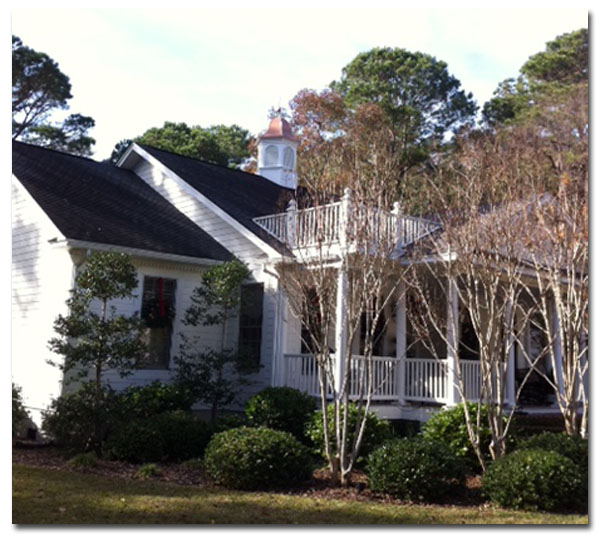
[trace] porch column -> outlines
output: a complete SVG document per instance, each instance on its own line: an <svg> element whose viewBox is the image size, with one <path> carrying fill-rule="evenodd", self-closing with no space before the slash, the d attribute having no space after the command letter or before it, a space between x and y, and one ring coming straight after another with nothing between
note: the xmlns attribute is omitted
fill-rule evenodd
<svg viewBox="0 0 600 537"><path fill-rule="evenodd" d="M296 245L296 215L297 205L295 200L291 199L286 210L286 228L287 244L293 249Z"/></svg>
<svg viewBox="0 0 600 537"><path fill-rule="evenodd" d="M399 295L396 304L396 347L397 369L396 381L397 383L398 403L402 405L405 403L405 399L406 351L406 313L405 284L401 282L398 288Z"/></svg>
<svg viewBox="0 0 600 537"><path fill-rule="evenodd" d="M346 338L347 330L346 323L347 319L346 310L346 300L348 281L346 269L342 264L338 272L337 279L336 308L335 341L334 381L334 388L337 394L341 390L344 374L344 359L346 352Z"/></svg>
<svg viewBox="0 0 600 537"><path fill-rule="evenodd" d="M514 327L513 311L512 304L508 303L506 307L506 325L509 331L508 338L508 343L509 347L508 351L506 368L506 380L505 403L512 409L515 405L515 351L513 327Z"/></svg>
<svg viewBox="0 0 600 537"><path fill-rule="evenodd" d="M339 240L340 246L343 251L348 247L351 215L351 209L350 205L351 197L351 190L346 186L341 201L339 219Z"/></svg>
<svg viewBox="0 0 600 537"><path fill-rule="evenodd" d="M556 305L553 301L552 306L552 333L554 340L553 342L552 365L556 384L557 382L558 391L563 398L565 393L562 365L562 354L561 333L558 313Z"/></svg>
<svg viewBox="0 0 600 537"><path fill-rule="evenodd" d="M285 386L285 363L284 359L285 339L285 331L286 299L280 284L277 281L277 286L274 294L275 310L273 328L274 332L273 337L272 379L271 380L272 386Z"/></svg>
<svg viewBox="0 0 600 537"><path fill-rule="evenodd" d="M454 406L460 402L459 381L459 369L460 365L458 355L459 333L458 302L458 295L455 278L451 278L449 282L447 302L448 302L447 313L447 367L448 371L447 382L447 405Z"/></svg>

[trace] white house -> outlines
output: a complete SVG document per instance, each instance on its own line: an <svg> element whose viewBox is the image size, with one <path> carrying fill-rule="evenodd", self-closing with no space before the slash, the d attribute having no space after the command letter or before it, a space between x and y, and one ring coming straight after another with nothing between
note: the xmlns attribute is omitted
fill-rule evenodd
<svg viewBox="0 0 600 537"><path fill-rule="evenodd" d="M286 256L293 255L293 248L310 245L307 222L311 211L296 211L292 202L298 185L295 172L298 141L285 120L276 116L259 140L258 175L250 174L133 143L115 166L13 141L12 210L12 380L23 388L25 404L39 424L40 413L63 389L61 372L46 361L55 358L46 344L53 335L53 320L64 311L76 270L91 250L116 250L131 254L138 271L139 288L135 298L115 303L120 312L142 312L146 302L159 297L173 306L176 314L170 327L148 328L152 364L123 379L116 374L108 378L114 389L170 378L172 362L182 334L191 329L181 323L193 289L199 285L202 272L210 266L236 257L250 267L252 278L241 292L251 294L261 306L228 327L230 342L254 346L261 367L242 398L267 386L288 385L318 395L313 358L302 347L300 326L290 310L274 267ZM373 399L377 413L391 419L426 419L429 409L458 402L446 359L436 359L416 344L407 356L407 331L405 305L398 300L377 350L376 366L382 380ZM430 223L404 216L399 247L415 241L431 230ZM472 394L478 390L478 361L466 358L460 361L465 378L470 378ZM319 209L330 213L332 225L337 225L345 199ZM220 336L215 329L195 328L209 345ZM515 355L511 381L513 387L519 358Z"/></svg>

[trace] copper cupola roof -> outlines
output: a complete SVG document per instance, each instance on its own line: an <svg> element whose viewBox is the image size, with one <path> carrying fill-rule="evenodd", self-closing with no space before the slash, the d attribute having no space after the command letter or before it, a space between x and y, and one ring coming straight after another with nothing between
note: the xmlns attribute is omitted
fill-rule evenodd
<svg viewBox="0 0 600 537"><path fill-rule="evenodd" d="M300 141L294 134L291 127L287 121L280 116L275 116L270 122L267 130L263 134L259 136L259 139L267 139L284 138L296 142Z"/></svg>

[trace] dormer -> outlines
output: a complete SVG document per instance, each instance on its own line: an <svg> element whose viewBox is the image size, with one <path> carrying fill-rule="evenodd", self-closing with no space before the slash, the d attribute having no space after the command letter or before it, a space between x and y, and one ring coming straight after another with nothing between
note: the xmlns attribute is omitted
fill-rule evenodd
<svg viewBox="0 0 600 537"><path fill-rule="evenodd" d="M294 135L290 125L282 116L276 116L271 120L267 130L258 138L258 174L283 187L296 189L297 185L296 166L296 153L299 141Z"/></svg>

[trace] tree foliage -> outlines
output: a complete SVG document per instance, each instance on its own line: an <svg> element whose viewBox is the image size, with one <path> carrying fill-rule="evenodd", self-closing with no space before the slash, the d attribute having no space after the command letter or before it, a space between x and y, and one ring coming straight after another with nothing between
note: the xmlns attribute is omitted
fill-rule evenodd
<svg viewBox="0 0 600 537"><path fill-rule="evenodd" d="M461 87L461 82L449 73L447 64L427 54L396 48L375 48L369 51L361 53L343 68L341 79L332 83L330 87L342 95L346 103L353 109L363 103L377 103L389 118L399 141L405 165L409 167L425 161L434 143L442 141L445 135L472 123L477 108L471 94L467 94Z"/></svg>
<svg viewBox="0 0 600 537"><path fill-rule="evenodd" d="M237 125L214 125L206 128L199 126L189 126L185 123L165 122L163 126L150 128L140 136L136 137L133 141L178 154L193 157L223 166L238 167L250 156L249 146L251 139L250 132ZM116 162L132 140L121 140L115 147L111 156L110 161Z"/></svg>
<svg viewBox="0 0 600 537"><path fill-rule="evenodd" d="M230 262L213 266L203 274L201 286L195 288L191 298L192 304L185 313L184 323L188 326L211 326L220 327L220 347L216 349L208 347L200 337L191 337L181 334L182 339L179 356L175 357L176 371L175 380L197 400L210 405L212 422L216 420L219 407L229 404L235 400L239 386L245 382L244 376L254 370L246 362L244 355L237 349L227 347L227 328L231 320L238 315L241 295L241 285L250 275L248 268L241 262L235 260Z"/></svg>
<svg viewBox="0 0 600 537"><path fill-rule="evenodd" d="M561 35L546 45L546 49L530 57L521 68L518 77L505 80L498 85L493 98L483 106L483 118L486 124L493 126L520 119L541 100L555 97L569 87L587 84L589 69L589 40L587 28Z"/></svg>
<svg viewBox="0 0 600 537"><path fill-rule="evenodd" d="M63 357L62 363L54 363L68 375L67 380L86 378L92 371L96 421L94 438L96 450L100 449L102 437L100 409L104 384L103 374L108 370L117 370L122 377L130 374L131 370L141 366L146 353L146 347L142 340L144 325L136 314L130 317L116 314L116 307L110 305L111 300L133 297L132 292L137 286L136 270L127 255L114 252L96 252L88 257L76 276L75 286L68 301L69 312L66 316L58 315L53 327L58 336L49 341L50 349Z"/></svg>
<svg viewBox="0 0 600 537"><path fill-rule="evenodd" d="M50 114L56 110L65 110L69 108L68 100L72 98L69 78L59 68L58 63L44 53L36 51L24 45L20 38L13 35L12 40L12 137L38 145L85 156L91 154L91 147L96 141L86 133L96 124L91 117L75 114L68 116L63 122L54 125L49 122Z"/></svg>

